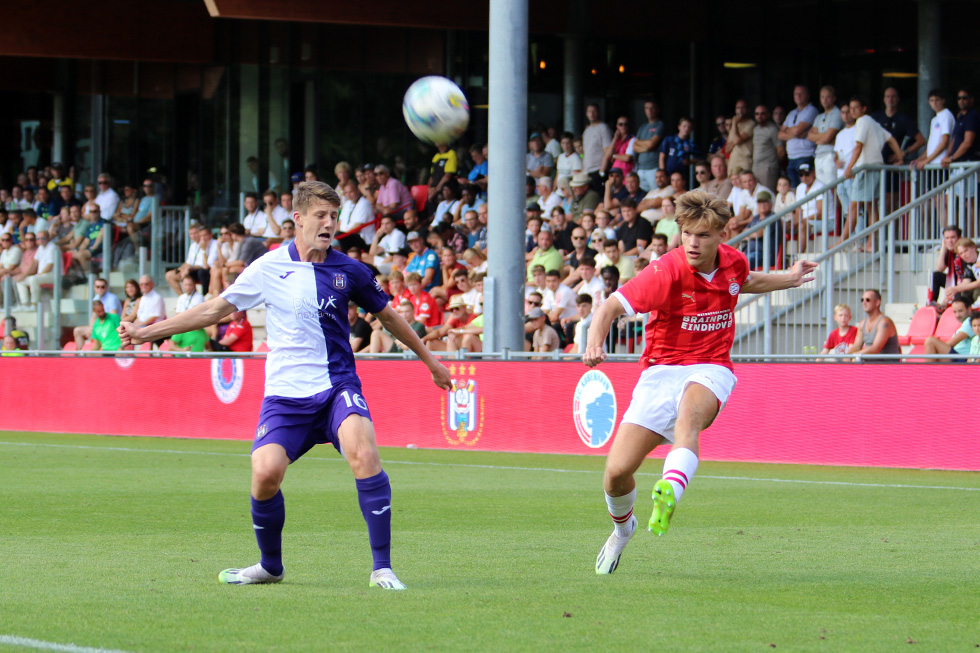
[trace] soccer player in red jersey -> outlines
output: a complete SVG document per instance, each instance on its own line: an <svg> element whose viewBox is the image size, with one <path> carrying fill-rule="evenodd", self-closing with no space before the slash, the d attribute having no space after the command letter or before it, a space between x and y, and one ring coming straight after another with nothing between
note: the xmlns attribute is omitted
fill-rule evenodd
<svg viewBox="0 0 980 653"><path fill-rule="evenodd" d="M659 535L666 533L676 503L682 496L698 465L698 435L711 424L731 393L736 382L729 354L734 338L734 312L739 292L759 293L798 287L811 280L816 263L799 260L788 273L772 274L750 271L745 255L725 244L727 223L731 216L724 199L697 189L684 194L677 202L676 217L683 244L649 265L639 275L610 296L594 314L582 362L593 368L607 358L602 345L614 320L624 314L651 313L646 328L646 345L640 361L643 370L607 458L603 483L608 510L614 522L614 530L599 553L595 573L610 574L617 568L622 552L638 527L633 511L636 494L634 475L647 455L665 440L673 445L664 462L663 478L654 485L654 511L648 528Z"/></svg>

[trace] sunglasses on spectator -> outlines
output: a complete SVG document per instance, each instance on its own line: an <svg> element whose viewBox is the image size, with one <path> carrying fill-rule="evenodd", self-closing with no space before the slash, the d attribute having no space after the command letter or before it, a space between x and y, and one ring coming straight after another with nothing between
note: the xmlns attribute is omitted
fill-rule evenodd
<svg viewBox="0 0 980 653"><path fill-rule="evenodd" d="M25 241L33 241L37 239L33 236L27 236L26 238L25 236Z"/></svg>
<svg viewBox="0 0 980 653"><path fill-rule="evenodd" d="M697 175L705 175L709 174L709 172L705 170L698 170L694 173Z"/></svg>
<svg viewBox="0 0 980 653"><path fill-rule="evenodd" d="M961 95L956 98L959 100L966 100L970 99L971 96L967 95Z"/></svg>
<svg viewBox="0 0 980 653"><path fill-rule="evenodd" d="M8 237L2 237L4 238L0 238L0 242L12 242L12 238Z"/></svg>
<svg viewBox="0 0 980 653"><path fill-rule="evenodd" d="M872 298L863 298L861 299L862 303L866 302L870 302L874 299Z"/></svg>
<svg viewBox="0 0 980 653"><path fill-rule="evenodd" d="M460 306L456 306L449 309L453 312L458 311L456 310L461 310L464 308Z"/></svg>
<svg viewBox="0 0 980 653"><path fill-rule="evenodd" d="M153 185L152 183L145 183L147 184L143 184L144 189L145 188L154 186Z"/></svg>
<svg viewBox="0 0 980 653"><path fill-rule="evenodd" d="M626 126L629 124L626 122L617 122L617 126Z"/></svg>
<svg viewBox="0 0 980 653"><path fill-rule="evenodd" d="M574 240L584 240L587 238L584 236L572 236L571 239Z"/></svg>
<svg viewBox="0 0 980 653"><path fill-rule="evenodd" d="M531 306L540 307L542 304L542 302L538 302L528 301L527 303Z"/></svg>
<svg viewBox="0 0 980 653"><path fill-rule="evenodd" d="M106 180L100 180L96 183L98 183L98 185L109 185L110 182Z"/></svg>
<svg viewBox="0 0 980 653"><path fill-rule="evenodd" d="M103 284L97 284L93 287L96 289L104 289L107 287Z"/></svg>

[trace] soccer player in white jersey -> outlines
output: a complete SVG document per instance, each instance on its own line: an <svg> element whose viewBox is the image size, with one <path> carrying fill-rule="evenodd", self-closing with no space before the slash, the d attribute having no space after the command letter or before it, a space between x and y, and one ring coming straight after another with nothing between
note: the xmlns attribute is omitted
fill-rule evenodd
<svg viewBox="0 0 980 653"><path fill-rule="evenodd" d="M261 555L260 562L250 567L223 570L219 580L233 584L274 583L283 580L281 536L285 515L281 484L288 466L316 444L331 442L349 463L355 479L360 507L367 525L374 563L369 585L392 590L406 589L390 567L391 488L381 464L369 411L362 392L349 342L348 301L352 301L374 315L391 334L409 346L427 366L437 387L450 389L450 372L434 358L408 324L389 306L388 299L366 266L331 248L341 202L337 192L323 182L301 182L294 191L295 241L266 254L247 267L234 284L216 298L144 329L125 321L118 327L123 345L137 345L215 324L226 315L266 303L269 352L266 365L265 393L252 448L251 502L253 525Z"/></svg>

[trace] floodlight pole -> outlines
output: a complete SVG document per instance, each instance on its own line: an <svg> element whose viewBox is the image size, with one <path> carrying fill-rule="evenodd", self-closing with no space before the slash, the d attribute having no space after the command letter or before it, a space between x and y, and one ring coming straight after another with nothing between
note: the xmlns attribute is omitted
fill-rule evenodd
<svg viewBox="0 0 980 653"><path fill-rule="evenodd" d="M525 275L524 242L527 121L528 0L490 0L489 34L488 215L488 277L485 283L485 296L484 351L523 350L523 299Z"/></svg>

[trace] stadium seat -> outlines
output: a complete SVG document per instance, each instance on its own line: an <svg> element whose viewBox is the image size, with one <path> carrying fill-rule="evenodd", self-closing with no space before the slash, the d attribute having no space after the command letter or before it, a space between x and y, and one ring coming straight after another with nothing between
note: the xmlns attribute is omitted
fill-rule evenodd
<svg viewBox="0 0 980 653"><path fill-rule="evenodd" d="M416 211L423 212L428 201L428 186L422 185L416 185L411 187L411 195L415 202Z"/></svg>
<svg viewBox="0 0 980 653"><path fill-rule="evenodd" d="M66 274L71 264L72 260L72 255L70 251L67 251L62 254L63 259L62 264L62 277ZM41 284L39 288L46 289L52 289L54 288L53 284Z"/></svg>
<svg viewBox="0 0 980 653"><path fill-rule="evenodd" d="M952 310L945 310L939 320L935 330L934 336L944 341L951 338L961 326L961 322L956 317Z"/></svg>
<svg viewBox="0 0 980 653"><path fill-rule="evenodd" d="M268 247L269 251L273 251L281 246L281 243L273 243Z"/></svg>
<svg viewBox="0 0 980 653"><path fill-rule="evenodd" d="M571 352L574 347L574 343L569 343L564 347L563 352L564 353L571 353Z"/></svg>
<svg viewBox="0 0 980 653"><path fill-rule="evenodd" d="M90 339L86 340L81 350L84 351L89 351L94 349L94 340ZM74 343L70 344L74 345Z"/></svg>
<svg viewBox="0 0 980 653"><path fill-rule="evenodd" d="M935 309L928 306L919 309L913 316L909 326L908 333L904 336L898 336L899 344L904 346L909 344L918 345L924 344L925 340L935 332L938 317Z"/></svg>
<svg viewBox="0 0 980 653"><path fill-rule="evenodd" d="M171 341L172 340L168 339L161 343L158 349L162 352L170 351L171 347Z"/></svg>
<svg viewBox="0 0 980 653"><path fill-rule="evenodd" d="M69 341L69 342L65 344L62 348L63 351L76 351L77 347L76 343L73 341Z"/></svg>
<svg viewBox="0 0 980 653"><path fill-rule="evenodd" d="M906 354L926 354L926 351L924 345L916 345ZM917 358L911 358L907 359L903 359L904 362L914 363L918 363L929 362L929 359Z"/></svg>
<svg viewBox="0 0 980 653"><path fill-rule="evenodd" d="M255 349L255 352L268 352L269 348L266 341L261 341Z"/></svg>

